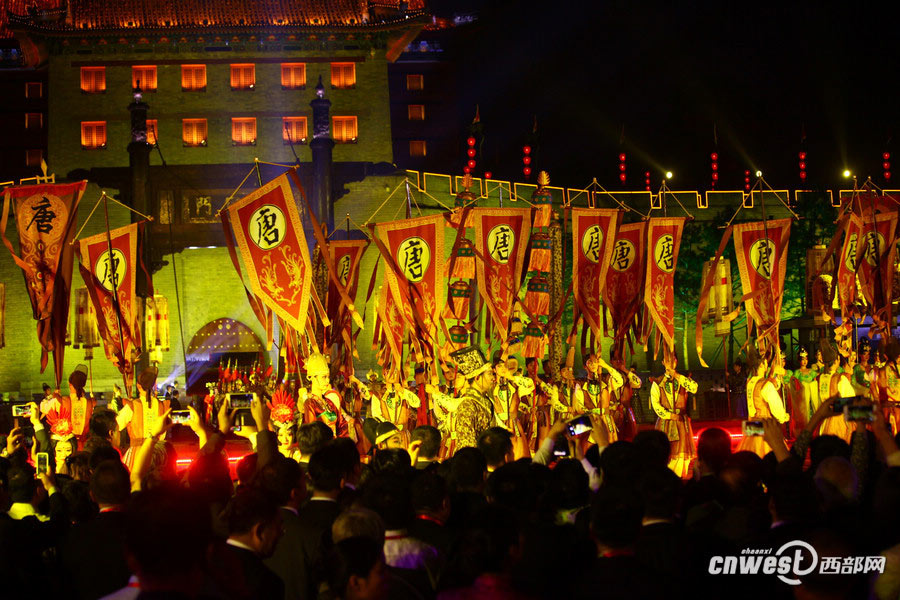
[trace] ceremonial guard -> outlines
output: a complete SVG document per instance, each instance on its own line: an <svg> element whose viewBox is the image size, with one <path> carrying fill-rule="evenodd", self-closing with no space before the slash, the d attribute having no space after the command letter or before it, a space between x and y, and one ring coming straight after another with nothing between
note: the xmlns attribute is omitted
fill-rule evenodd
<svg viewBox="0 0 900 600"><path fill-rule="evenodd" d="M304 423L310 423L319 419L331 428L334 433L335 437L349 437L349 423L341 408L341 398L339 393L331 387L329 366L325 356L319 353L313 353L307 359L305 365L310 388L300 388L300 400L303 404Z"/></svg>
<svg viewBox="0 0 900 600"><path fill-rule="evenodd" d="M656 429L665 432L670 442L670 453L669 468L682 478L688 477L691 471L691 462L696 455L690 419L687 413L687 396L697 392L698 384L693 380L676 372L677 360L673 357L666 357L666 373L658 380L654 380L651 388L650 405L658 417Z"/></svg>
<svg viewBox="0 0 900 600"><path fill-rule="evenodd" d="M632 404L633 395L642 387L642 380L637 374L634 366L626 370L623 361L615 361L615 367L624 375L624 385L617 389L612 390L610 398L610 411L617 431L618 440L632 441L637 432L637 426Z"/></svg>
<svg viewBox="0 0 900 600"><path fill-rule="evenodd" d="M520 403L523 398L527 400L534 392L534 382L531 378L518 375L518 362L514 357L504 362L499 362L495 367L497 383L492 392L495 425L502 427L512 434L515 457L528 456L527 449L526 437L518 417Z"/></svg>
<svg viewBox="0 0 900 600"><path fill-rule="evenodd" d="M839 358L837 352L832 348L827 348L822 351L822 358L824 362L824 369L818 376L817 385L819 396L822 402L830 402L842 398L851 398L855 396L855 392L851 383L849 373L839 372ZM826 419L821 426L819 434L823 435L828 434L835 435L849 442L852 432L841 413Z"/></svg>
<svg viewBox="0 0 900 600"><path fill-rule="evenodd" d="M577 413L592 413L600 415L607 427L609 434L609 442L618 441L618 431L610 407L612 399L612 394L622 389L625 382L622 374L611 366L599 354L592 354L585 363L588 378L583 386L576 387L573 407Z"/></svg>
<svg viewBox="0 0 900 600"><path fill-rule="evenodd" d="M432 413L435 419L435 425L442 434L442 458L449 458L455 451L457 444L457 431L455 425L455 417L462 398L450 393L442 392L439 387L432 384L426 384L425 390L430 395L433 408Z"/></svg>
<svg viewBox="0 0 900 600"><path fill-rule="evenodd" d="M793 396L792 417L795 433L803 429L814 411L818 408L819 402L817 385L816 384L818 371L809 367L809 354L807 350L801 347L799 351L799 368L792 372L792 384L796 392Z"/></svg>
<svg viewBox="0 0 900 600"><path fill-rule="evenodd" d="M748 367L749 376L747 382L747 398L748 420L757 420L774 418L780 423L786 423L790 418L785 409L784 401L778 392L779 383L785 370L780 365L781 358L777 357L770 373L768 362L765 357L760 355L756 351L751 351ZM753 452L761 457L765 456L771 449L762 436L754 436L744 435L739 449Z"/></svg>
<svg viewBox="0 0 900 600"><path fill-rule="evenodd" d="M470 346L454 352L450 356L456 361L460 373L465 380L465 386L456 413L455 422L457 449L464 447L474 447L480 434L491 426L493 415L491 396L495 383L494 371L478 348Z"/></svg>
<svg viewBox="0 0 900 600"><path fill-rule="evenodd" d="M125 454L124 461L128 469L132 468L136 452L141 446L146 436L155 430L158 421L169 408L169 402L158 398L154 394L158 372L157 367L148 367L141 372L137 378L137 397L123 402L124 406L117 416L117 420L120 430L127 428L131 444Z"/></svg>

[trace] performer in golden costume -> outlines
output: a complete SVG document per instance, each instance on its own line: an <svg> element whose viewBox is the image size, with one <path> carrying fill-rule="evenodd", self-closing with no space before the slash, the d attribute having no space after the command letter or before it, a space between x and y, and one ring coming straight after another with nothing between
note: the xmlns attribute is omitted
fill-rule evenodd
<svg viewBox="0 0 900 600"><path fill-rule="evenodd" d="M319 419L331 428L336 437L349 437L349 423L341 407L341 398L339 393L331 387L329 366L325 356L315 352L307 358L305 365L309 382L309 388L301 388L299 394L300 400L303 404L304 423L310 423Z"/></svg>
<svg viewBox="0 0 900 600"><path fill-rule="evenodd" d="M784 370L781 364L781 358L779 352L770 370L769 361L754 350L751 350L748 367L747 393L748 419L752 421L773 418L780 423L787 423L790 417L786 410L784 401L778 390L779 383L784 375ZM745 435L738 450L753 452L763 458L771 449L762 436L749 436Z"/></svg>
<svg viewBox="0 0 900 600"><path fill-rule="evenodd" d="M688 377L676 372L677 360L674 356L665 358L666 372L662 377L652 383L650 397L651 406L658 417L656 429L664 432L670 441L670 451L669 468L683 479L691 475L691 463L696 454L696 449L694 444L690 418L687 414L687 396L697 392L698 384Z"/></svg>

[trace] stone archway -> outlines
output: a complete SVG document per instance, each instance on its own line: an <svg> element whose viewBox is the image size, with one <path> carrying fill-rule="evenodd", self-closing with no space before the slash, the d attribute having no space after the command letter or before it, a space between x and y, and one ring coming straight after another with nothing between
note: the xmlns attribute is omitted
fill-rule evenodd
<svg viewBox="0 0 900 600"><path fill-rule="evenodd" d="M219 363L231 362L242 367L249 367L258 360L267 361L268 357L265 347L253 330L240 321L229 318L221 318L210 322L200 328L192 338L188 346L187 365L188 369L187 394L204 396L206 393L206 383L217 381Z"/></svg>

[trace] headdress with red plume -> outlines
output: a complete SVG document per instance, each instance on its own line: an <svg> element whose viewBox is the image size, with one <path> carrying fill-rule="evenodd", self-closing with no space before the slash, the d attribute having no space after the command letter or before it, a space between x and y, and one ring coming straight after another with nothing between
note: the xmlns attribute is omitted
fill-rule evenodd
<svg viewBox="0 0 900 600"><path fill-rule="evenodd" d="M284 426L293 423L296 406L296 402L291 393L281 387L272 394L272 400L270 404L271 418L277 425Z"/></svg>

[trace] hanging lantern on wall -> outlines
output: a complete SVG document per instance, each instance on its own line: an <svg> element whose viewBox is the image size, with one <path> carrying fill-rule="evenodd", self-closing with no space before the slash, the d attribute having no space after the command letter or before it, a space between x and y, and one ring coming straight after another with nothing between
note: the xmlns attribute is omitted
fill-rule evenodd
<svg viewBox="0 0 900 600"><path fill-rule="evenodd" d="M721 259L716 268L716 274L709 292L706 316L703 317L703 323L713 322L715 326L715 335L720 336L728 335L730 331L730 321L726 320L726 316L733 310L732 283L730 261L726 259ZM703 275L701 281L705 282L708 274L714 263L714 259L705 262L703 266Z"/></svg>
<svg viewBox="0 0 900 600"><path fill-rule="evenodd" d="M100 345L100 338L95 310L93 304L90 300L87 288L82 287L75 290L74 331L73 348L83 347L86 351Z"/></svg>

